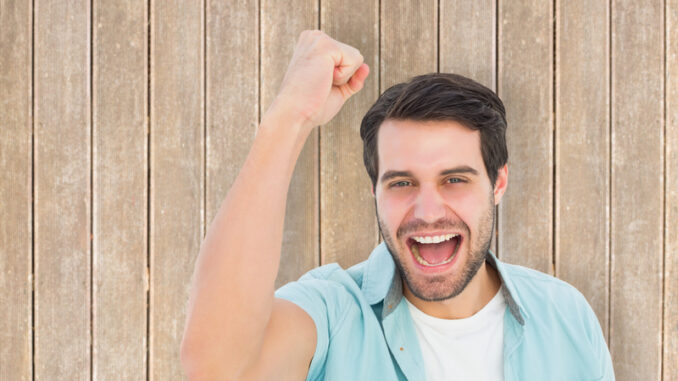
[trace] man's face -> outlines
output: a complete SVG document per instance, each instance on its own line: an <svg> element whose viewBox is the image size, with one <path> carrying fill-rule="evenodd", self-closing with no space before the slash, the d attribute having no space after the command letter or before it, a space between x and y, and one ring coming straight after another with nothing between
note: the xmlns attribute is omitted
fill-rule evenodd
<svg viewBox="0 0 678 381"><path fill-rule="evenodd" d="M500 170L494 189L487 175L481 153L480 133L453 121L435 121L387 120L382 123L378 135L379 172L375 192L378 223L384 239L409 290L418 298L429 301L443 300L456 296L467 286L483 263L490 245L494 221L494 208L503 194L506 183L506 166Z"/></svg>

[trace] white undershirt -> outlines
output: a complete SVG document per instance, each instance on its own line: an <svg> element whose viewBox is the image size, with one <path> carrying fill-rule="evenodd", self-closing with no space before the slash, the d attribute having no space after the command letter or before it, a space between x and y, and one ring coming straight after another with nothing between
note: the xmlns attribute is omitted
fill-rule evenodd
<svg viewBox="0 0 678 381"><path fill-rule="evenodd" d="M467 318L450 320L436 318L426 314L417 308L405 299L413 320L423 357L428 381L446 380L503 380L503 321L506 305L501 289L478 313Z"/></svg>

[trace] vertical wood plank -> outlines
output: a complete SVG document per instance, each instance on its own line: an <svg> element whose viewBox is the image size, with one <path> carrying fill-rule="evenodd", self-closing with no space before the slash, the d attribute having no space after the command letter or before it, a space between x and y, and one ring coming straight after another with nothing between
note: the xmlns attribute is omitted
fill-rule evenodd
<svg viewBox="0 0 678 381"><path fill-rule="evenodd" d="M413 76L438 71L438 17L437 0L428 0L413 2L407 2L392 0L382 0L381 5L381 33L380 92L384 91L391 86L407 80Z"/></svg>
<svg viewBox="0 0 678 381"><path fill-rule="evenodd" d="M229 2L208 0L206 10L207 33L206 48L206 151L206 215L208 227L239 172L252 145L258 123L259 69L258 37L259 33L258 19L259 15L258 1L252 0Z"/></svg>
<svg viewBox="0 0 678 381"><path fill-rule="evenodd" d="M664 258L665 264L664 283L663 366L663 379L668 381L678 379L678 0L668 0L666 9L667 13L666 44L666 138L666 205L665 236Z"/></svg>
<svg viewBox="0 0 678 381"><path fill-rule="evenodd" d="M440 0L440 71L454 73L466 76L494 90L496 82L496 6L495 0L466 1L460 0Z"/></svg>
<svg viewBox="0 0 678 381"><path fill-rule="evenodd" d="M610 345L617 378L621 380L659 380L661 371L662 272L663 166L663 82L664 74L663 67L664 3L658 0L651 1L617 0L612 3L612 86L611 239L611 308Z"/></svg>
<svg viewBox="0 0 678 381"><path fill-rule="evenodd" d="M36 0L35 5L34 89L35 97L35 269L36 276L35 305L35 378L39 380L56 379L81 380L90 379L90 312L91 306L90 215L91 104L90 97L90 1L78 0L54 2Z"/></svg>
<svg viewBox="0 0 678 381"><path fill-rule="evenodd" d="M31 75L32 25L32 11L30 2L9 2L1 1L0 6L0 80L0 174L0 250L0 299L0 334L2 338L0 349L0 380L30 380L32 376L32 286L31 273L32 237L31 194L32 190L31 167L32 80Z"/></svg>
<svg viewBox="0 0 678 381"><path fill-rule="evenodd" d="M315 129L309 137L298 159L291 182L286 207L281 260L276 287L297 279L301 275L319 264L319 225L318 210L319 206L318 183L318 129ZM295 44L302 30L318 29L318 0L295 0L284 2L269 0L261 0L261 112L264 113L275 97L292 55Z"/></svg>
<svg viewBox="0 0 678 381"><path fill-rule="evenodd" d="M532 0L519 2L499 2L499 42L498 93L507 108L507 142L509 153L509 187L499 207L499 227L498 250L503 260L523 265L548 273L553 273L552 255L553 215L553 66L553 5L551 1Z"/></svg>
<svg viewBox="0 0 678 381"><path fill-rule="evenodd" d="M362 142L359 131L362 118L378 96L378 70L379 18L377 1L352 0L348 1L331 0L322 2L321 17L321 28L333 38L357 48L363 56L371 71L361 92L350 98L335 118L320 130L321 173L320 180L321 199L320 224L322 264L337 262L345 268L366 259L371 251L377 243L378 231L370 180L363 163L362 150Z"/></svg>
<svg viewBox="0 0 678 381"><path fill-rule="evenodd" d="M466 76L496 91L496 0L469 1L459 0L441 0L440 5L440 19L439 23L440 43L440 72L449 72ZM496 234L492 235L491 249L496 255ZM498 222L495 219L495 230Z"/></svg>
<svg viewBox="0 0 678 381"><path fill-rule="evenodd" d="M150 311L150 380L178 379L183 374L180 363L180 347L191 275L204 233L204 39L204 3L192 1L151 1L151 133L150 161L151 185L150 204L151 208L150 253L151 268Z"/></svg>
<svg viewBox="0 0 678 381"><path fill-rule="evenodd" d="M605 334L608 328L609 258L609 44L609 6L607 1L558 1L556 13L557 20L556 111L556 226L555 237L556 275L574 286L584 294L596 313Z"/></svg>
<svg viewBox="0 0 678 381"><path fill-rule="evenodd" d="M93 163L94 168L93 197L93 375L94 379L138 379L146 376L147 274L147 126L146 122L148 101L147 80L147 3L140 4L127 0L113 1L94 1L93 8Z"/></svg>

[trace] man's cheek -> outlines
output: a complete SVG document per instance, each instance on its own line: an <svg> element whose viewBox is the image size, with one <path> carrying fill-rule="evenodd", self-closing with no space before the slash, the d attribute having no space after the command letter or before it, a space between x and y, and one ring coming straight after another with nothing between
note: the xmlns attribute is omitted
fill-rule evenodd
<svg viewBox="0 0 678 381"><path fill-rule="evenodd" d="M475 226L477 224L485 210L486 206L486 202L484 199L482 203L474 198L468 198L462 202L458 203L455 209L455 212L460 219L470 227Z"/></svg>

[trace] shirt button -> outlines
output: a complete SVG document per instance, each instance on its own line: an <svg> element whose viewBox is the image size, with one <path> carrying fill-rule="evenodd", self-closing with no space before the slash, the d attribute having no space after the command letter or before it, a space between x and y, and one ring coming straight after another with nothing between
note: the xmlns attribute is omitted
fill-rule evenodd
<svg viewBox="0 0 678 381"><path fill-rule="evenodd" d="M403 351L405 349L402 347L400 347L400 351Z"/></svg>

